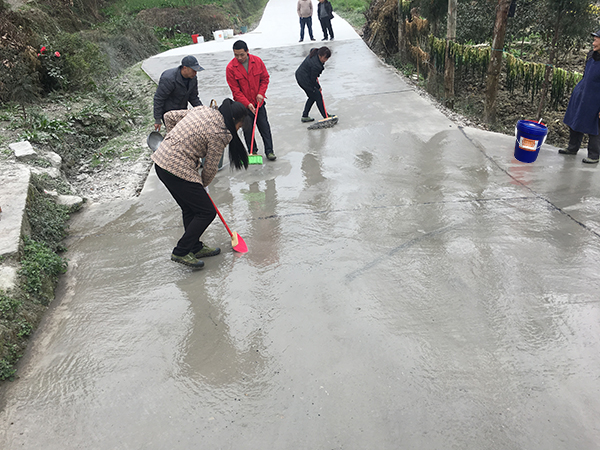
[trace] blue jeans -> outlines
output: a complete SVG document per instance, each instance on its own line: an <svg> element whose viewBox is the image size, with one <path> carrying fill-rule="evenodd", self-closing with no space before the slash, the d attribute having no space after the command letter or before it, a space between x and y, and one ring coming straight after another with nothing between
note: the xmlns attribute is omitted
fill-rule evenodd
<svg viewBox="0 0 600 450"><path fill-rule="evenodd" d="M300 40L304 40L304 29L306 25L308 28L308 32L311 40L314 40L312 28L312 17L310 17L304 18L300 17Z"/></svg>

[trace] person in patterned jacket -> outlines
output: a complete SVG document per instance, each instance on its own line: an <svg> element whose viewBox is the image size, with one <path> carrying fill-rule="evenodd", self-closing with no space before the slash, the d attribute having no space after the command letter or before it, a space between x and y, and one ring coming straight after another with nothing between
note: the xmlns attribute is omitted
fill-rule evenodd
<svg viewBox="0 0 600 450"><path fill-rule="evenodd" d="M236 131L242 126L247 115L247 106L226 98L218 110L210 107L199 106L192 109L168 111L164 117L168 132L158 149L151 156L158 177L169 191L182 210L184 233L172 252L171 260L195 268L201 268L205 265L201 258L220 254L220 249L207 247L199 239L216 216L216 211L206 190L218 171L218 165L226 146L229 145L229 159L232 166L239 170L248 166L248 155ZM203 157L204 161L201 174L198 171Z"/></svg>

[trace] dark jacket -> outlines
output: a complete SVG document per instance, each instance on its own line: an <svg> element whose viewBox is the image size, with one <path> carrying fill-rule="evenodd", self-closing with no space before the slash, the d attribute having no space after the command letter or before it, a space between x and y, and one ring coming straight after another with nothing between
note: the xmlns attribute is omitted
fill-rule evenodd
<svg viewBox="0 0 600 450"><path fill-rule="evenodd" d="M194 107L203 105L198 96L198 91L197 78L185 79L181 74L181 70L182 66L167 70L162 73L154 98L154 116L156 124L160 124L165 113L172 110L180 110L188 108L188 102Z"/></svg>
<svg viewBox="0 0 600 450"><path fill-rule="evenodd" d="M578 132L593 135L598 135L599 131L600 95L600 58L598 54L592 51L588 54L583 79L574 87L563 122L572 129Z"/></svg>
<svg viewBox="0 0 600 450"><path fill-rule="evenodd" d="M326 16L325 19L329 18L329 20L333 19L333 9L331 3L327 0L323 1L325 2L320 2L318 3L317 12L317 16L320 20L324 19L323 15L327 15ZM323 7L325 12L324 14L322 13Z"/></svg>
<svg viewBox="0 0 600 450"><path fill-rule="evenodd" d="M296 79L298 83L303 89L314 92L319 91L320 89L318 78L324 69L324 65L320 60L316 52L313 57L307 56L295 72Z"/></svg>

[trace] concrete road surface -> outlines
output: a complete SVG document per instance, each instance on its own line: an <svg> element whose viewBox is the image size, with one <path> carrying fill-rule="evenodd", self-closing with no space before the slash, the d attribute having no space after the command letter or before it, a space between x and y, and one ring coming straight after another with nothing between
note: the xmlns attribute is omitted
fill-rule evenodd
<svg viewBox="0 0 600 450"><path fill-rule="evenodd" d="M229 236L217 218L203 240L224 250L220 256L205 259L206 269L196 272L168 260L182 229L179 209L152 171L139 199L90 206L73 219L68 256L71 264L54 303L20 367L18 380L5 386L0 419L0 449L212 449L255 450L538 449L591 450L600 448L600 248L599 205L600 169L581 164L582 155L565 157L544 145L536 162L524 165L513 158L514 137L457 127L379 60L338 16L333 23L337 39L329 44L333 52L321 79L327 107L341 118L336 128L309 132L299 120L305 97L292 75L312 45L299 43L294 0L271 0L259 29L245 36L252 52L263 58L272 75L267 104L278 160L240 172L220 171L209 190L231 228L243 237L251 250L242 256L231 251ZM233 40L191 46L151 58L143 65L153 78L191 52L207 70L198 74L202 101L229 96L224 74ZM315 22L316 38L323 37Z"/></svg>

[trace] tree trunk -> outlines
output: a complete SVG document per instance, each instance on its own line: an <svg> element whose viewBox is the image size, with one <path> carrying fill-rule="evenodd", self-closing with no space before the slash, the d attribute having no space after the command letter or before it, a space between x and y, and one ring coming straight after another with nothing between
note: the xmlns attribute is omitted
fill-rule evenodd
<svg viewBox="0 0 600 450"><path fill-rule="evenodd" d="M398 36L398 52L402 57L404 54L404 26L405 20L403 16L402 7L402 0L398 0L398 28L397 32Z"/></svg>
<svg viewBox="0 0 600 450"><path fill-rule="evenodd" d="M454 42L456 38L457 12L457 0L448 0L447 36L445 59L444 87L445 89L445 100L446 106L452 108L454 103L454 80L455 70L454 59L450 57L450 42Z"/></svg>
<svg viewBox="0 0 600 450"><path fill-rule="evenodd" d="M496 11L496 18L494 28L494 33L492 45L490 62L488 66L486 89L486 94L484 112L484 120L488 123L494 123L496 119L496 104L499 80L502 67L503 50L505 37L508 12L510 6L511 0L498 0Z"/></svg>
<svg viewBox="0 0 600 450"><path fill-rule="evenodd" d="M541 120L541 116L544 109L546 99L548 92L550 81L550 75L552 71L556 61L557 46L561 35L560 30L560 14L557 19L554 36L551 45L549 57L549 63L546 67L545 72L544 81L542 85L542 90L539 105L536 114L537 121Z"/></svg>

